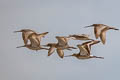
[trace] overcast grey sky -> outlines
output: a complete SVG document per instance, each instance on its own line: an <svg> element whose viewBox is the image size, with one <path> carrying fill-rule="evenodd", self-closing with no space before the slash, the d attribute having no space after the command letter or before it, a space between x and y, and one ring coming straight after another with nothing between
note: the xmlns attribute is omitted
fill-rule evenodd
<svg viewBox="0 0 120 80"><path fill-rule="evenodd" d="M13 31L27 28L32 29L40 33L47 31L50 32L42 41L42 44L45 44L49 42L54 42L58 41L54 38L57 34L57 36L66 36L70 34L79 34L83 33L90 34L91 37L94 38L93 32L93 28L85 29L82 27L95 23L101 23L105 24L119 28L120 24L120 1L118 0L0 0L0 37L1 35L0 42L1 46L0 47L0 80L74 80L72 79L79 80L114 80L112 79L119 80L120 78L120 49L120 42L119 44L120 38L119 36L120 32L118 31L112 31L112 30L107 32L107 40L106 45L102 45L101 43L92 47L92 54L98 56L102 56L106 59L103 60L99 59L79 60L73 57L68 58L60 59L56 53L55 53L49 57L47 57L47 51L42 50L37 52L29 50L30 49L25 48L21 48L17 49L16 46L18 46L23 45L22 36L21 38L21 33L18 33L14 34ZM67 51L66 49L65 54L65 55L69 55L70 54L79 52L79 50ZM83 42L79 41L73 41L71 40L69 44L72 45L80 44Z"/></svg>

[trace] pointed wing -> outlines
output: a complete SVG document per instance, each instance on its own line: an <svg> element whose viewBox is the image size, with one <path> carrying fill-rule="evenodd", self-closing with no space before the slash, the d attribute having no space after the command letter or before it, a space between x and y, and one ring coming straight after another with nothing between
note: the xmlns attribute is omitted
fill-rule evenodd
<svg viewBox="0 0 120 80"><path fill-rule="evenodd" d="M71 37L75 37L72 39L77 40L91 40L87 34L83 34L79 35L68 35Z"/></svg>
<svg viewBox="0 0 120 80"><path fill-rule="evenodd" d="M103 24L99 24L94 27L94 33L97 40L100 36L102 30L106 27L108 26Z"/></svg>
<svg viewBox="0 0 120 80"><path fill-rule="evenodd" d="M83 45L77 45L80 50L79 54L85 56L86 55L90 55L90 51L88 47L89 46Z"/></svg>
<svg viewBox="0 0 120 80"><path fill-rule="evenodd" d="M64 51L60 49L57 49L57 52L60 58L63 58L64 56Z"/></svg>
<svg viewBox="0 0 120 80"><path fill-rule="evenodd" d="M40 42L42 40L40 39L49 33L47 32L43 32L45 33L37 34L37 38L38 38Z"/></svg>
<svg viewBox="0 0 120 80"><path fill-rule="evenodd" d="M31 43L31 46L34 47L39 47L40 46L40 42L37 37L35 33L32 34L28 37Z"/></svg>
<svg viewBox="0 0 120 80"><path fill-rule="evenodd" d="M90 55L91 53L90 54L91 49L91 46L100 42L101 41L93 40L92 41L88 41L84 43L81 44L83 45L77 45L80 50L80 55Z"/></svg>
<svg viewBox="0 0 120 80"><path fill-rule="evenodd" d="M93 41L88 41L82 44L83 45L88 48L90 49L88 50L91 50L91 46L100 42L101 41L95 40L91 40Z"/></svg>
<svg viewBox="0 0 120 80"><path fill-rule="evenodd" d="M106 31L108 30L104 29L101 31L100 38L103 44L105 44L106 40Z"/></svg>
<svg viewBox="0 0 120 80"><path fill-rule="evenodd" d="M95 40L92 41L86 45L90 46L91 49L91 46L100 42L101 41Z"/></svg>
<svg viewBox="0 0 120 80"><path fill-rule="evenodd" d="M58 39L57 37L58 43L60 46L63 46L68 44L67 40L68 42L67 38L61 37L59 37Z"/></svg>
<svg viewBox="0 0 120 80"><path fill-rule="evenodd" d="M95 28L94 26L94 33L97 40L100 35L101 31L100 27L101 28L100 26L96 26Z"/></svg>
<svg viewBox="0 0 120 80"><path fill-rule="evenodd" d="M53 46L52 45L49 49L48 54L49 57L55 50L55 47Z"/></svg>

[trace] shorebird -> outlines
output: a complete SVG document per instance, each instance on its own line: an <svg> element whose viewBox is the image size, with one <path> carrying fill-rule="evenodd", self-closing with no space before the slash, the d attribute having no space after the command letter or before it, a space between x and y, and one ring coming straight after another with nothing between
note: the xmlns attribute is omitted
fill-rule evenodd
<svg viewBox="0 0 120 80"><path fill-rule="evenodd" d="M64 50L63 52L64 48L62 48L62 47L57 44L59 43L48 43L47 45L43 45L43 46L50 47L48 51L48 56L52 55L55 51L56 50L59 57L62 58L64 57ZM68 50L69 50L69 49L68 48Z"/></svg>
<svg viewBox="0 0 120 80"><path fill-rule="evenodd" d="M68 40L72 39L71 38L71 37L60 36L56 36L56 38L58 41L58 43L49 43L46 45L42 45L45 46L50 47L48 52L48 56L52 55L52 54L55 50L55 48L60 58L63 58L64 56L64 51L62 50L66 49L69 50L74 49L78 49L74 47L68 45Z"/></svg>
<svg viewBox="0 0 120 80"><path fill-rule="evenodd" d="M59 36L56 36L56 38L58 41L57 45L59 46L59 49L67 49L69 50L74 49L78 49L74 47L68 45L68 40L73 39L72 37Z"/></svg>
<svg viewBox="0 0 120 80"><path fill-rule="evenodd" d="M69 37L73 37L74 40L94 40L88 37L90 36L86 34L78 34L80 35L75 34L73 35L69 35Z"/></svg>
<svg viewBox="0 0 120 80"><path fill-rule="evenodd" d="M30 44L25 45L16 47L17 48L26 47L31 50L36 50L37 51L43 49L48 50L50 49L44 48L41 46L35 47L31 47L34 45Z"/></svg>
<svg viewBox="0 0 120 80"><path fill-rule="evenodd" d="M18 31L14 31L15 33L18 32L22 32L22 37L25 45L27 45L28 41L28 36L33 33L37 33L36 32L30 29L23 29Z"/></svg>
<svg viewBox="0 0 120 80"><path fill-rule="evenodd" d="M55 52L55 48L57 48L57 43L48 43L47 45L43 45L43 46L48 47L50 47L48 51L48 56L53 55L51 54Z"/></svg>
<svg viewBox="0 0 120 80"><path fill-rule="evenodd" d="M64 57L74 56L75 57L78 59L84 59L97 58L104 59L104 57L99 57L91 55L91 51L90 53L91 49L91 46L100 42L101 41L94 40L90 41L83 43L80 45L80 44L76 46L79 48L80 52L76 54L76 53L71 55L65 56Z"/></svg>
<svg viewBox="0 0 120 80"><path fill-rule="evenodd" d="M100 36L100 38L103 44L105 44L106 38L106 31L111 29L116 30L120 30L114 27L111 27L107 25L101 24L92 24L94 25L86 26L87 27L94 27L94 33L97 40Z"/></svg>
<svg viewBox="0 0 120 80"><path fill-rule="evenodd" d="M45 32L40 34L34 33L30 34L28 37L29 41L30 39L30 44L29 44L22 46L16 47L18 48L22 47L26 47L32 50L37 50L44 49L49 50L46 48L41 47L40 43L41 41L42 36L43 37L47 34L49 33L47 32Z"/></svg>
<svg viewBox="0 0 120 80"><path fill-rule="evenodd" d="M101 30L106 26L108 25L100 24L93 24L89 26L85 26L85 28L90 27L94 27L94 31L95 37L97 40L100 36Z"/></svg>
<svg viewBox="0 0 120 80"><path fill-rule="evenodd" d="M105 28L101 30L100 38L103 44L105 44L106 40L106 34L107 30L111 30L109 29L116 30L120 30L114 27L110 27L108 26L106 27Z"/></svg>

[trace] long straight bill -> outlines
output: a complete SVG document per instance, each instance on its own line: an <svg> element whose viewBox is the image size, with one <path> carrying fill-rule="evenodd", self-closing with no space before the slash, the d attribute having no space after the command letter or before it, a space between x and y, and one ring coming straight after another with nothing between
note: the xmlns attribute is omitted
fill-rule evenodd
<svg viewBox="0 0 120 80"><path fill-rule="evenodd" d="M15 48L18 48L25 47L25 44L24 46L19 46Z"/></svg>
<svg viewBox="0 0 120 80"><path fill-rule="evenodd" d="M65 57L69 57L73 55L66 55L68 56L63 56Z"/></svg>
<svg viewBox="0 0 120 80"><path fill-rule="evenodd" d="M104 57L95 57L97 58L104 59Z"/></svg>
<svg viewBox="0 0 120 80"><path fill-rule="evenodd" d="M20 32L22 31L14 31L14 33Z"/></svg>
<svg viewBox="0 0 120 80"><path fill-rule="evenodd" d="M86 26L83 28L94 27L92 25L88 26Z"/></svg>

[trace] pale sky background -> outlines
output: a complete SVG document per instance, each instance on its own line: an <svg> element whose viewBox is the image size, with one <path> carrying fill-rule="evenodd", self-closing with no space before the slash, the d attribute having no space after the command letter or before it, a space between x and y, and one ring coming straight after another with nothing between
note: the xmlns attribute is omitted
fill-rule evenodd
<svg viewBox="0 0 120 80"><path fill-rule="evenodd" d="M106 59L103 60L99 59L79 60L73 57L66 58L62 59L60 59L56 53L56 52L52 55L49 57L47 57L47 51L42 50L37 52L35 51L30 50L26 48L21 48L17 49L16 47L22 45L23 45L22 36L21 38L21 33L13 33L13 31L27 28L32 29L40 33L48 31L50 33L43 39L41 44L45 44L49 42L57 42L57 40L53 37L58 36L66 36L70 34L79 34L83 33L90 34L90 36L94 39L93 28L86 29L82 27L90 25L94 23L101 23L116 27L120 29L120 1L118 0L0 0L0 37L1 35L0 42L1 46L0 47L0 80L119 80L120 78L120 45L119 40L120 42L120 36L119 38L120 31L114 31L112 30L107 32L107 41L105 45L100 44L92 46L92 54L98 56L102 56ZM79 43L80 45L83 41L73 41L71 40L69 44L74 46ZM79 50L67 51L66 49L65 54L65 55L69 55L70 54L79 52Z"/></svg>

